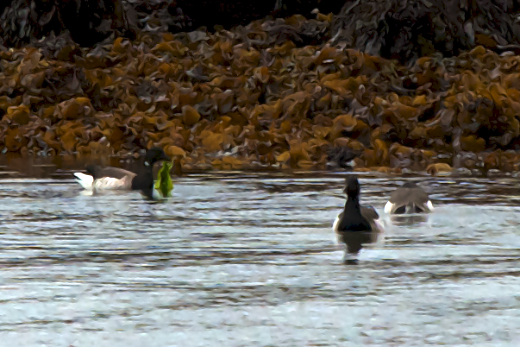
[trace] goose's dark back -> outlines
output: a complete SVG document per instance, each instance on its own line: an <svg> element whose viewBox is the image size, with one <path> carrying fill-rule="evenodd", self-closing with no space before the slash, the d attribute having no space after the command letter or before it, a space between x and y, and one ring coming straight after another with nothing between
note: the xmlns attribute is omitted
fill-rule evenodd
<svg viewBox="0 0 520 347"><path fill-rule="evenodd" d="M365 207L361 207L361 215L366 219L369 221L371 220L375 220L379 219L379 215L375 209L371 206L367 206Z"/></svg>
<svg viewBox="0 0 520 347"><path fill-rule="evenodd" d="M390 197L390 201L394 204L398 205L402 205L410 203L421 204L425 204L428 202L429 198L428 194L419 187L413 184L413 186L406 184L401 187L397 189L392 193Z"/></svg>

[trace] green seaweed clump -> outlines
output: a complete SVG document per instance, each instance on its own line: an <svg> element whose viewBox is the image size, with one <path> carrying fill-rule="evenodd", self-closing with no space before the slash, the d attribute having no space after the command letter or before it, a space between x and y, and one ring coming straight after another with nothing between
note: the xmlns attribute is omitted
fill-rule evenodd
<svg viewBox="0 0 520 347"><path fill-rule="evenodd" d="M154 188L161 194L163 198L171 197L173 189L173 183L170 175L170 171L173 165L172 163L168 162L163 162L163 167L159 170L156 182L155 183Z"/></svg>

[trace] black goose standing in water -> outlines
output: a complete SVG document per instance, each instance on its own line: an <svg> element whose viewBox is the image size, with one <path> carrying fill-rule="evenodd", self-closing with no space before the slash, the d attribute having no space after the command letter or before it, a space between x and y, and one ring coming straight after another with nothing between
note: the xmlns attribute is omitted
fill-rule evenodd
<svg viewBox="0 0 520 347"><path fill-rule="evenodd" d="M159 199L160 195L154 187L153 168L154 164L160 161L170 161L171 159L166 155L162 149L155 147L147 151L142 164L143 165L137 173L114 167L103 167L96 165L88 165L86 168L86 174L78 172L74 174L78 183L85 189L90 190L136 190L149 199Z"/></svg>
<svg viewBox="0 0 520 347"><path fill-rule="evenodd" d="M336 233L338 242L345 243L346 247L345 255L344 259L345 263L357 263L357 256L364 244L372 243L377 241L379 235L383 233L383 228L378 220L379 216L373 207L360 207L360 185L358 180L354 175L346 178L346 186L344 191L347 195L347 200L345 204L343 212L338 215L333 227L334 232Z"/></svg>
<svg viewBox="0 0 520 347"><path fill-rule="evenodd" d="M407 182L397 189L392 193L389 200L385 206L384 211L389 214L401 214L424 213L432 212L434 208L428 194L420 187L413 182Z"/></svg>

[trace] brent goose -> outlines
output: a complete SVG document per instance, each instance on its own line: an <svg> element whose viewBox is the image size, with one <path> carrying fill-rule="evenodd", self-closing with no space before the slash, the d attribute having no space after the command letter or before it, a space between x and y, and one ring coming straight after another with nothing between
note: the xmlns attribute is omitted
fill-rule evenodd
<svg viewBox="0 0 520 347"><path fill-rule="evenodd" d="M383 233L383 228L378 220L379 216L373 207L361 207L359 198L360 192L360 184L355 176L346 177L346 186L344 191L347 195L347 200L345 204L343 212L338 215L333 225L333 229L337 236L337 240L346 244L346 248L344 261L347 263L356 263L357 255L363 246L363 244L372 243L377 241L379 234Z"/></svg>
<svg viewBox="0 0 520 347"><path fill-rule="evenodd" d="M434 209L433 205L427 193L413 182L407 182L397 189L392 193L389 200L385 206L384 211L389 214L401 214L424 213L432 212Z"/></svg>
<svg viewBox="0 0 520 347"><path fill-rule="evenodd" d="M170 161L170 158L166 155L162 149L155 147L147 151L143 161L143 165L137 173L131 172L120 168L112 167L103 167L96 165L88 165L86 168L86 174L78 172L74 174L78 182L84 189L91 190L138 190L141 194L150 199L158 199L162 197L160 193L154 188L153 167L156 162L163 161Z"/></svg>

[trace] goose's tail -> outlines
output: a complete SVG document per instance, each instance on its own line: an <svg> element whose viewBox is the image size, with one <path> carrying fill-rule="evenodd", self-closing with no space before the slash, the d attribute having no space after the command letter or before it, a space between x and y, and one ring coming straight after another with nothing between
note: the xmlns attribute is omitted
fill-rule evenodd
<svg viewBox="0 0 520 347"><path fill-rule="evenodd" d="M83 188L89 190L93 189L93 184L94 180L93 176L85 174L79 172L75 172L77 173L74 173L76 180Z"/></svg>

